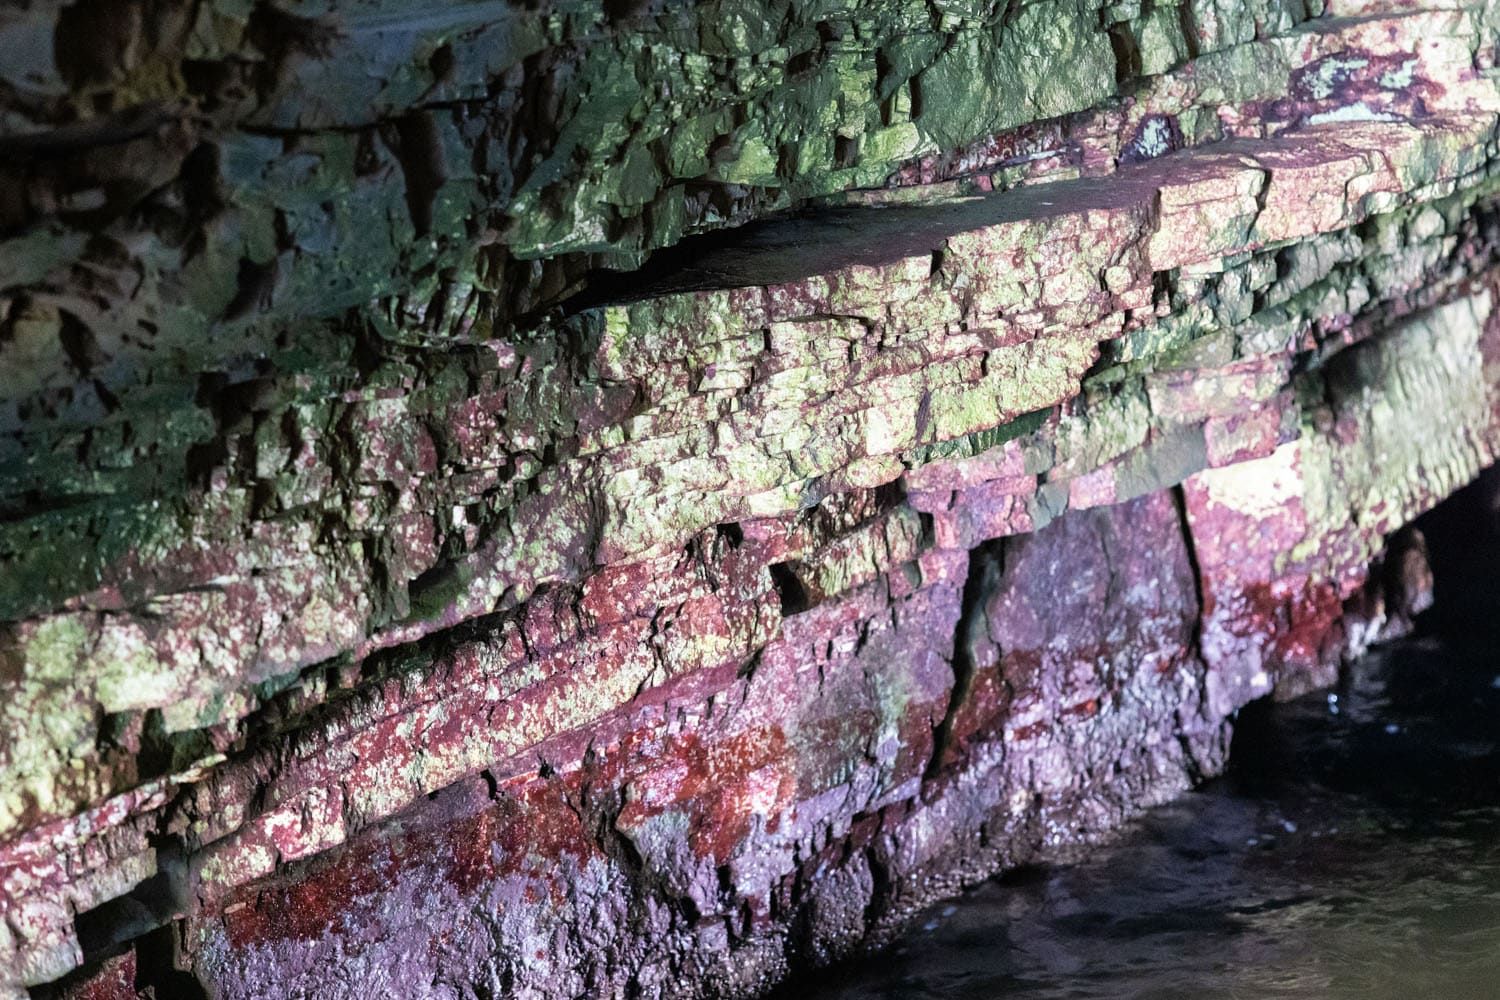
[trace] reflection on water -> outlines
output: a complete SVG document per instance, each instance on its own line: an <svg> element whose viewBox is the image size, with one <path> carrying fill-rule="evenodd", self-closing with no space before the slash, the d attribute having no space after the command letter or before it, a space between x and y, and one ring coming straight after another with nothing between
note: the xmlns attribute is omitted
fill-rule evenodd
<svg viewBox="0 0 1500 1000"><path fill-rule="evenodd" d="M1446 649L1430 641L1403 645L1363 661L1342 691L1268 709L1242 721L1232 775L1153 813L1122 839L1083 864L1011 874L933 911L886 955L842 971L816 994L844 998L1152 998L1384 998L1500 999L1500 651Z"/></svg>

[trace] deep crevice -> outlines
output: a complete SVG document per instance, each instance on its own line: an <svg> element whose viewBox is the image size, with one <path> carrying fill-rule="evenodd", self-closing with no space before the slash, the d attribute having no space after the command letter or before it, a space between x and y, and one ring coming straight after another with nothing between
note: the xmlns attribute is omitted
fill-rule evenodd
<svg viewBox="0 0 1500 1000"><path fill-rule="evenodd" d="M932 754L924 771L924 783L936 779L945 769L945 762L954 741L954 729L957 717L973 689L976 671L974 652L976 644L987 637L986 603L998 587L1004 568L1005 538L986 541L970 552L968 569L961 597L960 613L954 629L952 665L954 680L949 703L942 719L934 729Z"/></svg>
<svg viewBox="0 0 1500 1000"><path fill-rule="evenodd" d="M135 943L137 962L136 988L143 991L150 988L158 1000L210 1000L210 994L198 978L178 965L177 927L169 924L146 935Z"/></svg>
<svg viewBox="0 0 1500 1000"><path fill-rule="evenodd" d="M802 581L787 563L776 563L768 567L771 578L780 600L780 608L783 616L790 616L810 609L813 604L811 596Z"/></svg>
<svg viewBox="0 0 1500 1000"><path fill-rule="evenodd" d="M75 915L74 930L86 964L92 964L120 952L122 945L134 940L139 964L146 956L146 951L159 929L171 933L170 924L184 912L188 905L185 853L177 842L171 841L160 844L156 850L157 873L141 882L128 892ZM161 996L190 996L173 992Z"/></svg>
<svg viewBox="0 0 1500 1000"><path fill-rule="evenodd" d="M1188 513L1184 487L1180 483L1172 488L1172 497L1179 524L1179 528L1192 577L1197 606L1193 621L1190 646L1201 655L1200 643L1205 611L1208 606L1208 599L1191 523Z"/></svg>

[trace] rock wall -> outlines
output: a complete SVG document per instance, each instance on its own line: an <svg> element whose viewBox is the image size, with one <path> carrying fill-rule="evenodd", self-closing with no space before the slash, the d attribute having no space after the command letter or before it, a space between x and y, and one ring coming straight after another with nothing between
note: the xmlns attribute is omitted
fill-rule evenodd
<svg viewBox="0 0 1500 1000"><path fill-rule="evenodd" d="M1492 3L1329 0L1134 2L413 4L400 0L32 0L0 17L0 889L0 996L161 997L744 995L878 941L919 906L1005 867L1079 850L1223 766L1234 713L1251 700L1328 684L1343 657L1403 627L1431 598L1422 537L1402 527L1495 462L1500 444L1499 8Z"/></svg>

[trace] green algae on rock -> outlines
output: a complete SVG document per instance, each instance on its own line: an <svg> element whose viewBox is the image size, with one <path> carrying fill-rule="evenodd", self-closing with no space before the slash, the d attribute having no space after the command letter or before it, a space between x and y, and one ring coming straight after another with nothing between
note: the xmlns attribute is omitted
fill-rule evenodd
<svg viewBox="0 0 1500 1000"><path fill-rule="evenodd" d="M344 995L334 980L393 991L741 995L880 938L936 892L1088 841L1223 765L1230 716L1252 698L1325 684L1341 656L1403 626L1422 597L1374 572L1420 553L1397 529L1494 462L1500 429L1497 333L1495 5L1308 2L704 3L83 2L0 13L0 360L0 729L0 996L68 976L119 978L117 947L170 923L175 960L218 996Z"/></svg>

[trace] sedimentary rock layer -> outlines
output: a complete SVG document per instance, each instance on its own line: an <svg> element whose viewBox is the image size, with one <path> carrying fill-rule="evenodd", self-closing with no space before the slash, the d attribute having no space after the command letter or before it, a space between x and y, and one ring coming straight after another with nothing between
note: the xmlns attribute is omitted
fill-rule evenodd
<svg viewBox="0 0 1500 1000"><path fill-rule="evenodd" d="M1222 765L1232 709L1276 687L1295 691L1326 679L1340 658L1421 606L1426 587L1410 542L1400 541L1385 584L1364 584L1387 525L1401 523L1492 457L1497 431L1489 291L1418 317L1355 348L1337 371L1299 388L1324 403L1301 420L1302 436L1257 459L1189 476L1184 485L1109 507L1069 512L1035 533L967 550L943 546L896 490L859 491L794 515L705 531L683 550L532 601L525 615L411 653L330 705L324 718L201 780L162 825L201 843L184 876L194 902L183 940L199 974L225 996L459 991L476 983L500 993L568 996L630 989L752 993L796 963L828 959L968 878L1087 842ZM1399 457L1375 485L1330 496L1326 470L1365 465L1371 452ZM1020 438L996 453L943 466L955 478L1024 458ZM1427 411L1457 398L1473 408L1437 432L1405 437ZM1427 373L1400 388L1370 377L1396 368ZM1359 523L1348 512L1383 507L1383 520ZM327 982L330 964L344 970L347 986Z"/></svg>
<svg viewBox="0 0 1500 1000"><path fill-rule="evenodd" d="M366 4L46 4L0 14L7 200L0 215L0 355L6 362L0 492L0 990L45 983L76 970L126 992L188 974L216 996L743 994L876 939L918 905L999 868L1081 846L1222 766L1232 715L1253 698L1326 684L1343 655L1403 624L1427 599L1419 538L1393 532L1494 461L1500 444L1495 13L1483 3L1086 4L569 6L413 8L388 0ZM709 233L789 205L803 211Z"/></svg>

